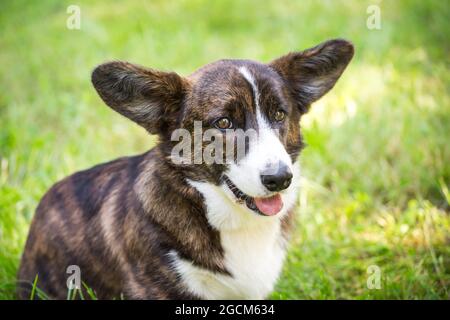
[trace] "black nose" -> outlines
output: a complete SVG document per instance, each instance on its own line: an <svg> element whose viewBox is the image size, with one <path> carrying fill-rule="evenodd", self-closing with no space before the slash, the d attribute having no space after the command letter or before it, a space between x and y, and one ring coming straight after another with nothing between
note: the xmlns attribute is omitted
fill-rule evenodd
<svg viewBox="0 0 450 320"><path fill-rule="evenodd" d="M270 191L277 192L288 188L291 183L292 179L292 175L291 171L288 166L281 162L279 162L278 167L270 170L270 174L265 173L260 176L263 185Z"/></svg>

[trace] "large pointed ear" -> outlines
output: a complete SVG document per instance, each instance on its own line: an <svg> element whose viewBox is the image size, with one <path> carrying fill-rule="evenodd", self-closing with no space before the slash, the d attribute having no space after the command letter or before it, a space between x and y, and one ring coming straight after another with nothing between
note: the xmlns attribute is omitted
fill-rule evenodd
<svg viewBox="0 0 450 320"><path fill-rule="evenodd" d="M153 134L159 134L163 128L170 128L176 122L176 115L180 108L183 98L188 86L187 80L174 73L170 73L153 70L125 62L116 61L103 64L98 66L92 73L92 81L93 85L104 102L114 110L130 119L143 127Z"/></svg>
<svg viewBox="0 0 450 320"><path fill-rule="evenodd" d="M352 58L354 53L354 49L352 44L345 40L337 39L325 42L315 47L299 52L290 53L271 62L269 65L276 70L287 83L293 97L302 113L306 112L310 104L318 99L331 90Z"/></svg>

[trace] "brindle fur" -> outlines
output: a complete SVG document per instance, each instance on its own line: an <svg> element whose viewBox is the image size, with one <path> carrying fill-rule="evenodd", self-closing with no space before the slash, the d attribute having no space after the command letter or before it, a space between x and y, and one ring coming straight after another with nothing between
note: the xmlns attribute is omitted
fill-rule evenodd
<svg viewBox="0 0 450 320"><path fill-rule="evenodd" d="M303 146L298 122L312 102L331 89L353 55L353 46L344 40L332 40L314 48L282 57L267 65L247 60L223 60L207 65L188 77L144 68L124 62L112 62L97 67L92 76L94 86L104 101L113 109L141 125L151 133L159 135L160 143L150 151L138 156L121 158L74 174L55 184L44 196L38 206L29 233L18 276L20 284L17 295L26 300L30 295L30 285L38 274L38 287L52 298L63 299L67 296L66 269L69 265L78 265L81 270L81 278L102 300L123 297L130 299L199 299L185 290L171 264L169 252L175 249L182 258L192 261L196 265L215 272L229 274L224 265L219 232L209 225L201 195L186 182L186 178L218 184L226 165L174 165L169 158L174 142L170 141L171 132L178 127L192 131L194 119L203 121L203 129L208 129L217 117L229 115L241 129L257 128L253 90L238 71L238 66L245 66L254 73L260 91L262 112L269 114L282 107L287 113L289 119L277 127L280 131L280 137L294 162ZM293 210L282 221L283 236L287 238L294 221ZM308 92L308 83L318 79L322 80L319 93Z"/></svg>

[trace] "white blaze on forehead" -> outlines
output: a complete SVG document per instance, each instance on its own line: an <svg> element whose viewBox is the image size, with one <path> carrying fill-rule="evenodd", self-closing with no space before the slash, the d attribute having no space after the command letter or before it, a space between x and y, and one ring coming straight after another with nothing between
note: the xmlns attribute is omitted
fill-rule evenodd
<svg viewBox="0 0 450 320"><path fill-rule="evenodd" d="M244 77L250 85L251 85L255 101L254 101L256 108L256 115L257 121L259 128L266 128L268 127L267 122L263 119L260 108L259 99L260 101L260 96L259 92L255 79L248 69L244 66L239 67L239 71Z"/></svg>
<svg viewBox="0 0 450 320"><path fill-rule="evenodd" d="M275 153L281 152L280 160L284 161L286 165L291 166L291 161L287 154L283 144L281 142L278 137L278 131L272 129L266 117L262 114L260 106L260 94L254 77L251 73L245 66L240 66L239 71L249 83L251 85L254 96L256 109L256 118L258 125L258 134L259 132L258 144L260 148L269 149L272 154L277 154Z"/></svg>
<svg viewBox="0 0 450 320"><path fill-rule="evenodd" d="M251 85L253 93L256 112L256 119L258 126L258 134L256 139L250 140L249 151L245 157L236 164L231 164L226 174L240 190L249 195L255 197L260 197L267 196L269 192L262 184L261 179L261 175L264 171L268 174L267 170L271 170L275 173L280 162L292 169L292 162L283 144L279 138L278 131L273 129L268 120L261 111L260 104L260 94L254 77L248 68L241 66L239 71L247 82Z"/></svg>
<svg viewBox="0 0 450 320"><path fill-rule="evenodd" d="M250 84L252 87L253 92L255 97L255 102L257 110L258 112L259 106L259 93L255 80L253 76L247 68L243 66L242 65L239 69L239 71Z"/></svg>

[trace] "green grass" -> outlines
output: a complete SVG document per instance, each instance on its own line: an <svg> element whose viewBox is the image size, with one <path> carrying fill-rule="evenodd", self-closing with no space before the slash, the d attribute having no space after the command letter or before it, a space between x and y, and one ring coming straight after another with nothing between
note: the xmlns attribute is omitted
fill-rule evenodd
<svg viewBox="0 0 450 320"><path fill-rule="evenodd" d="M356 48L356 56L335 89L313 107L311 113L302 120L307 147L302 155L303 186L300 195L298 222L283 274L272 299L450 299L450 222L449 213L450 153L449 54L450 6L444 1L381 1L382 30L366 29L367 6L377 1L243 1L236 2L187 0L178 2L158 1L141 2L79 1L82 17L81 30L66 30L66 7L74 1L11 1L2 3L0 15L0 299L14 298L15 276L31 217L41 196L56 181L71 173L120 156L138 153L150 148L154 142L142 129L114 113L100 101L90 84L90 73L95 65L110 59L122 59L153 67L187 74L206 63L222 58L246 58L268 61L289 51L307 48L329 38L342 37L352 40ZM367 289L367 267L378 265L382 272L381 289Z"/></svg>

